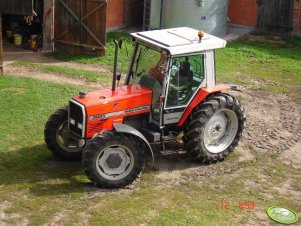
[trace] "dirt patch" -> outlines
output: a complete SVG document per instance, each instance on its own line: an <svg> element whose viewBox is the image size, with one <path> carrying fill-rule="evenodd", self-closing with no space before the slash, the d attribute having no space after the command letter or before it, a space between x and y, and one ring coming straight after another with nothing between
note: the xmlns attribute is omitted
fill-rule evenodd
<svg viewBox="0 0 301 226"><path fill-rule="evenodd" d="M238 96L246 110L247 118L247 124L241 142L234 152L239 156L230 164L227 159L224 164L206 165L201 165L184 156L164 157L156 159L155 166L158 170L157 179L166 185L173 186L188 181L203 181L205 178L225 175L225 178L234 177L238 171L242 170L245 164L248 168L248 163L256 161L256 153L263 153L266 155L280 155L280 158L284 163L291 164L295 167L301 166L301 148L300 144L301 132L301 104L294 101L286 95L280 94L271 94L261 91L244 91L243 93L231 92L232 95L238 95Z"/></svg>
<svg viewBox="0 0 301 226"><path fill-rule="evenodd" d="M255 161L255 157L253 153L252 153L250 149L246 148L244 148L238 147L236 150L236 151L239 155L238 161L240 162L251 161Z"/></svg>
<svg viewBox="0 0 301 226"><path fill-rule="evenodd" d="M5 93L9 92L10 93L23 93L27 90L23 88L11 87L9 88L4 88L0 90L0 92Z"/></svg>
<svg viewBox="0 0 301 226"><path fill-rule="evenodd" d="M102 88L107 88L108 84L104 83L91 83L86 81L86 79L82 78L77 79L64 76L59 76L49 73L45 73L38 70L33 69L29 69L26 67L15 67L11 65L5 68L5 74L12 75L10 76L20 77L33 78L46 81L49 81L60 84L68 84L78 86L86 86L88 87L101 89Z"/></svg>
<svg viewBox="0 0 301 226"><path fill-rule="evenodd" d="M5 212L6 209L10 207L11 207L11 203L7 201L2 201L0 204L0 225L4 225L5 224L3 220L5 220L7 216L7 214Z"/></svg>
<svg viewBox="0 0 301 226"><path fill-rule="evenodd" d="M87 64L80 64L73 62L67 62L44 56L44 53L37 53L29 52L25 51L25 52L14 54L16 53L4 53L4 73L12 76L33 78L62 84L67 84L79 86L84 86L101 89L102 88L107 88L109 84L100 82L96 83L87 82L87 80L83 78L73 78L65 76L60 76L50 73L46 73L36 69L24 66L15 66L12 64L16 61L23 61L31 63L36 63L46 65L50 65L76 69L83 70L98 72L104 74L112 74L112 70L105 65Z"/></svg>
<svg viewBox="0 0 301 226"><path fill-rule="evenodd" d="M300 203L301 201L301 191L299 191L292 186L292 181L290 180L288 180L279 186L273 186L272 189L280 195L277 197L285 197L290 199L295 200Z"/></svg>
<svg viewBox="0 0 301 226"><path fill-rule="evenodd" d="M300 169L301 167L301 143L298 143L295 145L287 151L280 154L279 160L285 164L289 165L295 168Z"/></svg>
<svg viewBox="0 0 301 226"><path fill-rule="evenodd" d="M61 62L57 61L59 62L48 63L44 65L48 65L64 67L67 67L82 70L84 70L98 72L106 74L112 74L113 72L111 69L104 65L88 64L81 64L70 62Z"/></svg>
<svg viewBox="0 0 301 226"><path fill-rule="evenodd" d="M301 104L294 102L286 95L278 94L271 94L259 91L247 91L241 94L243 106L246 108L247 120L247 124L242 144L245 146L253 147L263 152L282 152L289 149L299 141L301 137L301 119L300 115L301 109Z"/></svg>
<svg viewBox="0 0 301 226"><path fill-rule="evenodd" d="M63 61L53 58L44 56L44 53L40 52L36 53L30 52L23 52L18 54L10 53L5 53L4 56L5 64L4 62L5 71L11 67L11 63L15 62L16 61L24 61L26 62L39 64L48 65L71 68L82 70L85 70L98 72L106 74L112 74L112 69L105 65L93 64L80 64L75 62Z"/></svg>
<svg viewBox="0 0 301 226"><path fill-rule="evenodd" d="M22 217L20 214L14 213L6 213L5 211L13 205L11 203L7 201L2 201L4 202L0 202L0 225L3 226L8 225L12 225L11 223L9 224L6 223L6 220L9 220L15 222L15 225L21 225L19 226L28 225L28 221L27 219Z"/></svg>
<svg viewBox="0 0 301 226"><path fill-rule="evenodd" d="M248 34L243 37L244 39L253 42L260 43L264 44L267 43L273 46L278 47L291 47L291 45L287 44L288 43L281 38L282 37L272 36L260 36Z"/></svg>
<svg viewBox="0 0 301 226"><path fill-rule="evenodd" d="M48 223L44 225L54 226L60 224L60 222L62 222L67 219L68 219L69 214L64 212L67 212L66 211L62 212L56 213L53 217L51 221L51 223Z"/></svg>

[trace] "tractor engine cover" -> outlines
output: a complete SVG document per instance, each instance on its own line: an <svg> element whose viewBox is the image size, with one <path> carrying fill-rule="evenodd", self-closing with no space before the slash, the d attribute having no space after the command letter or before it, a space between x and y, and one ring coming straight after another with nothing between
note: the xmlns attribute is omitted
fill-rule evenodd
<svg viewBox="0 0 301 226"><path fill-rule="evenodd" d="M115 91L108 89L89 92L85 97L77 96L73 98L69 101L69 130L77 135L88 139L92 138L95 134L100 132L103 130L109 130L113 129L113 123L123 123L124 117L150 112L150 108L152 100L152 90L142 85L136 84L117 87Z"/></svg>

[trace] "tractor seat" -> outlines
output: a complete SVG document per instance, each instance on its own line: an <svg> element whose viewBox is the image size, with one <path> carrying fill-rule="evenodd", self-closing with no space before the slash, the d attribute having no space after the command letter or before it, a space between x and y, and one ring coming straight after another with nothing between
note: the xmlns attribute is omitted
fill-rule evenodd
<svg viewBox="0 0 301 226"><path fill-rule="evenodd" d="M155 78L150 76L151 75L143 75L140 80L139 83L139 84L144 86L152 90L152 108L154 109L159 99L161 93L162 87L161 83L156 79Z"/></svg>
<svg viewBox="0 0 301 226"><path fill-rule="evenodd" d="M178 91L187 90L190 86L193 80L193 71L190 70L190 63L187 61L182 61L180 64L179 73L177 78L176 76L176 79L177 81L170 83L170 85L173 89Z"/></svg>

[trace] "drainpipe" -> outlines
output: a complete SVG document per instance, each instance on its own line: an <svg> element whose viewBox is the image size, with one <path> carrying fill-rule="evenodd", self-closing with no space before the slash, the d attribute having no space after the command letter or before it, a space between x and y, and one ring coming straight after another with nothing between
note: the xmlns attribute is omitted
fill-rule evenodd
<svg viewBox="0 0 301 226"><path fill-rule="evenodd" d="M164 0L161 0L160 15L160 29L164 28L163 27L163 14Z"/></svg>

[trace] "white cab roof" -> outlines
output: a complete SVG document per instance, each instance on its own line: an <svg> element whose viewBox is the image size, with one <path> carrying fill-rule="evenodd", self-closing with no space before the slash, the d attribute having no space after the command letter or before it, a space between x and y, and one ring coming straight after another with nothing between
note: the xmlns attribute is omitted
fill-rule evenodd
<svg viewBox="0 0 301 226"><path fill-rule="evenodd" d="M179 27L181 28L176 28L160 30L147 31L143 32L134 33L130 34L139 42L145 43L154 47L168 50L172 55L176 55L194 53L220 48L224 48L226 45L226 41L212 35L205 33L203 38L199 43L198 30L186 27Z"/></svg>

